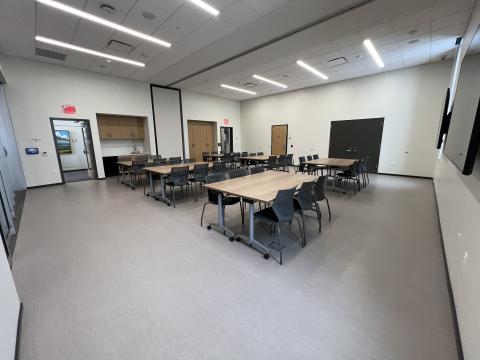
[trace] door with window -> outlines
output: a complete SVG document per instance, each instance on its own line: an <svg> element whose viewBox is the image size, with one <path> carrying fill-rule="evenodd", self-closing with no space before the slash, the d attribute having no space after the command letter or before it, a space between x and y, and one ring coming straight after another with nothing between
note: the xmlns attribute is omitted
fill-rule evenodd
<svg viewBox="0 0 480 360"><path fill-rule="evenodd" d="M231 127L220 127L220 134L221 140L220 138L221 146L221 150L225 153L233 153L233 128Z"/></svg>
<svg viewBox="0 0 480 360"><path fill-rule="evenodd" d="M271 135L271 155L287 155L288 131L288 125L273 125Z"/></svg>
<svg viewBox="0 0 480 360"><path fill-rule="evenodd" d="M82 132L84 144L85 153L87 160L87 164L88 174L90 178L94 179L98 178L96 162L95 154L90 126L90 121L85 121L82 128Z"/></svg>
<svg viewBox="0 0 480 360"><path fill-rule="evenodd" d="M342 121L332 121L331 124L329 154L330 158L360 159L368 157L368 170L372 173L377 173L378 169L384 122L384 118L373 118L371 119L348 120Z"/></svg>

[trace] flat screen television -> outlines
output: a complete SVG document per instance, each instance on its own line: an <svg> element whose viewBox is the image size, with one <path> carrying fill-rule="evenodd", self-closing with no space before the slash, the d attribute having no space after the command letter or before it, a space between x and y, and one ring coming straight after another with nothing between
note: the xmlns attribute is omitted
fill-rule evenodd
<svg viewBox="0 0 480 360"><path fill-rule="evenodd" d="M448 133L450 125L451 117L451 112L447 111L449 110L450 94L450 88L447 89L447 90L442 109L441 120L441 124L439 130L437 142L437 149L441 149L443 141L444 136Z"/></svg>
<svg viewBox="0 0 480 360"><path fill-rule="evenodd" d="M453 107L450 128L446 143L445 152L448 157L464 175L470 175L473 173L475 166L480 160L479 156L480 132L480 54L472 54L468 52L463 61L461 67L459 79Z"/></svg>

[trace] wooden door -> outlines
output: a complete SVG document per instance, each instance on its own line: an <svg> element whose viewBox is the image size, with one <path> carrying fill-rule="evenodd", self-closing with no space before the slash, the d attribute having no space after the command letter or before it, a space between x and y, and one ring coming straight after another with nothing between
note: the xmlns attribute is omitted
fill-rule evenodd
<svg viewBox="0 0 480 360"><path fill-rule="evenodd" d="M271 142L271 155L287 155L288 131L288 125L272 125Z"/></svg>
<svg viewBox="0 0 480 360"><path fill-rule="evenodd" d="M215 147L216 129L216 123L212 122L208 122L196 121L189 120L188 123L189 145L189 149L190 159L194 159L197 161L202 161L203 157L202 153L214 151Z"/></svg>

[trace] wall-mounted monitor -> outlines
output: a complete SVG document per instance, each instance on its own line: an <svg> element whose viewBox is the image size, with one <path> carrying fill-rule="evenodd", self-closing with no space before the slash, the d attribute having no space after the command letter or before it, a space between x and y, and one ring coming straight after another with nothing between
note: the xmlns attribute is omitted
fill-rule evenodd
<svg viewBox="0 0 480 360"><path fill-rule="evenodd" d="M458 84L453 107L450 128L447 138L445 152L448 157L460 170L465 175L471 175L473 171L476 161L480 161L477 157L480 141L480 54L475 54L475 51L468 51L462 62Z"/></svg>
<svg viewBox="0 0 480 360"><path fill-rule="evenodd" d="M37 148L33 148L33 147L31 148L25 148L26 154L29 155L38 155L39 153L39 149Z"/></svg>
<svg viewBox="0 0 480 360"><path fill-rule="evenodd" d="M441 119L441 124L439 130L437 142L437 149L441 149L444 137L445 136L447 135L449 130L451 118L451 112L449 112L450 92L450 88L448 88L445 96L444 101L442 108Z"/></svg>

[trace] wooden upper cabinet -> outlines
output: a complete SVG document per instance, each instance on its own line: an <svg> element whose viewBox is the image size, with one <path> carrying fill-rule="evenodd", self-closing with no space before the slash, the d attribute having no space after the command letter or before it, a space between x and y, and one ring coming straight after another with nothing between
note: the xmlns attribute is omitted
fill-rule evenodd
<svg viewBox="0 0 480 360"><path fill-rule="evenodd" d="M134 139L144 139L144 131L143 118L135 117L130 117L107 115L98 115L97 120L99 131L100 139L115 139L119 140Z"/></svg>

